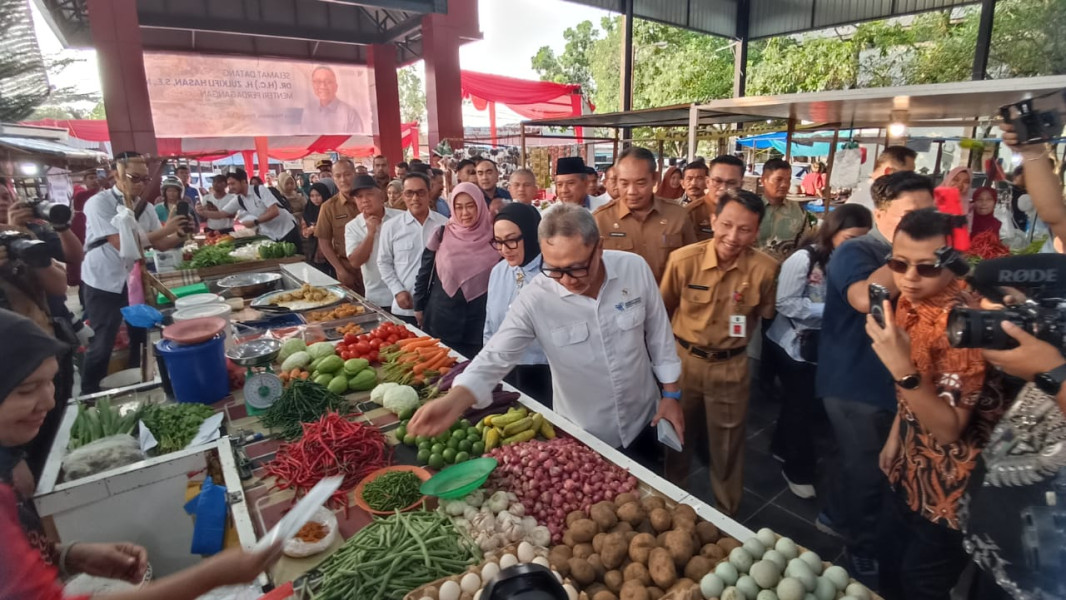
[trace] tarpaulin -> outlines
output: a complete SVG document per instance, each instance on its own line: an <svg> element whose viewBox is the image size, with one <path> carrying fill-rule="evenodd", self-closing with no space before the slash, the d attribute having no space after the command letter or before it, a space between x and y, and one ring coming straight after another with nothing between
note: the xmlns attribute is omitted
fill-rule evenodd
<svg viewBox="0 0 1066 600"><path fill-rule="evenodd" d="M495 103L502 103L521 116L532 119L555 118L592 113L596 108L583 96L581 86L576 84L561 84L552 82L526 80L463 70L461 74L461 90L464 99L470 99L477 110L489 110L493 142L495 146ZM582 134L580 127L576 133L580 142Z"/></svg>

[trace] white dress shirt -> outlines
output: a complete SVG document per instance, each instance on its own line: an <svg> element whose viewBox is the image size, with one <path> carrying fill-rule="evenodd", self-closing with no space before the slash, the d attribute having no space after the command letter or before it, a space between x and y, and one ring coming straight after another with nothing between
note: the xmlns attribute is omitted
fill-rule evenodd
<svg viewBox="0 0 1066 600"><path fill-rule="evenodd" d="M382 280L387 287L392 298L391 305L393 314L414 317L414 310L400 308L394 299L397 294L406 291L413 294L423 252L430 237L441 227L447 224L448 218L431 210L424 223L420 223L408 211L403 211L399 218L392 219L382 225L376 249L378 269Z"/></svg>
<svg viewBox="0 0 1066 600"><path fill-rule="evenodd" d="M647 263L637 254L607 250L602 253L607 276L596 298L573 294L552 278L538 276L517 296L498 331L455 382L473 392L479 409L489 405L493 388L521 359L532 342L539 342L552 369L554 410L613 447L628 446L652 420L661 397L656 381L671 383L679 379L682 366L675 349L672 331L659 288Z"/></svg>
<svg viewBox="0 0 1066 600"><path fill-rule="evenodd" d="M379 229L368 260L360 267L363 279L366 299L378 306L384 308L391 305L392 295L388 287L382 280L377 261L382 229ZM345 254L349 255L366 240L368 232L364 215L360 214L355 218L348 222L345 227ZM403 214L405 211L385 207L381 228L388 222Z"/></svg>
<svg viewBox="0 0 1066 600"><path fill-rule="evenodd" d="M123 203L123 196L116 188L101 191L86 201L84 211L86 218L86 249L81 270L84 283L98 290L116 293L121 293L136 261L122 258L116 248L108 243L89 249L97 240L120 233L111 221L117 214L118 206ZM149 205L138 218L138 224L142 232L146 234L160 230L162 226L154 208Z"/></svg>
<svg viewBox="0 0 1066 600"><path fill-rule="evenodd" d="M216 198L212 191L202 197L201 204L210 209L210 210L223 211L228 204L232 201L232 195L227 193L221 198ZM215 231L233 228L235 219L231 218L216 219L218 218L208 218L206 221L206 226Z"/></svg>
<svg viewBox="0 0 1066 600"><path fill-rule="evenodd" d="M281 207L271 191L264 186L259 186L258 194L250 188L250 193L246 195L231 194L230 199L223 212L236 215L236 220L248 226L252 226L252 221L257 219L267 212L270 206L278 205L279 215L269 221L258 223L258 233L276 242L283 240L296 225L295 217L287 210Z"/></svg>

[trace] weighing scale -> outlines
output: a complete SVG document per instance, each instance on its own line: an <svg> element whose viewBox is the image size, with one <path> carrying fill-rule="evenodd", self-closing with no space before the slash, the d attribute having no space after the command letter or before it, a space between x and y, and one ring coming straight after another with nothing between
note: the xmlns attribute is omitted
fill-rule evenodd
<svg viewBox="0 0 1066 600"><path fill-rule="evenodd" d="M227 352L226 356L236 364L247 368L246 377L243 393L248 414L254 416L260 415L274 403L283 394L283 386L279 377L273 373L271 365L280 353L282 342L272 339L259 339L239 344Z"/></svg>

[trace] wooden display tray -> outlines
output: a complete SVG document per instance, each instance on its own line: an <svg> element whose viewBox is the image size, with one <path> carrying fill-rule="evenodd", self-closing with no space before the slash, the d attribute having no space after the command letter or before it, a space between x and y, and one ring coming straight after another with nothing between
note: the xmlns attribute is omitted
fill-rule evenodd
<svg viewBox="0 0 1066 600"><path fill-rule="evenodd" d="M277 259L264 259L248 261L242 261L235 263L202 268L194 270L201 279L212 277L211 278L226 276L234 274L273 268L283 264L299 263L304 261L304 256L300 254L289 257Z"/></svg>

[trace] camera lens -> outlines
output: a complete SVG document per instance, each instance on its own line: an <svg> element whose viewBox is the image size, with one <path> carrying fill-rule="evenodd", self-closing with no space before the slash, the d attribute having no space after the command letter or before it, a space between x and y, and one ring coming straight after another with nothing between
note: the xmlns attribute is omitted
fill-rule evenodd
<svg viewBox="0 0 1066 600"><path fill-rule="evenodd" d="M64 224L70 221L72 214L70 207L63 204L59 204L47 201L40 201L34 205L34 209L37 216L54 224Z"/></svg>
<svg viewBox="0 0 1066 600"><path fill-rule="evenodd" d="M21 261L31 268L43 268L48 267L51 263L51 257L49 249L46 243L38 240L22 239L9 240L8 245L9 252L13 258Z"/></svg>
<svg viewBox="0 0 1066 600"><path fill-rule="evenodd" d="M957 348L1005 349L1017 347L1017 342L1003 331L1000 323L1006 319L1026 329L1028 320L1025 315L1015 310L995 311L979 310L964 308L954 308L949 315L947 330L948 341L951 346Z"/></svg>

